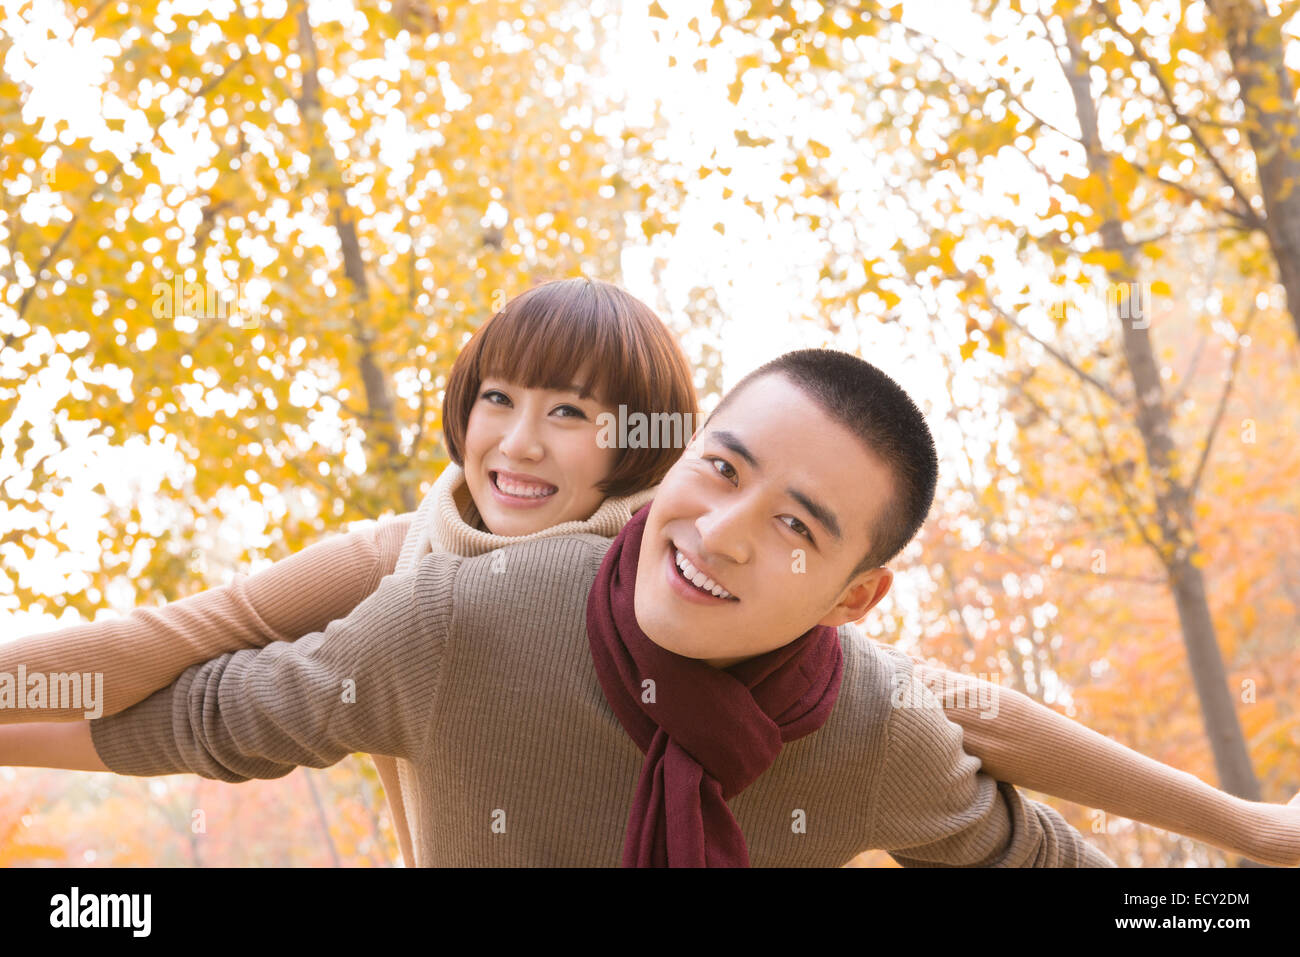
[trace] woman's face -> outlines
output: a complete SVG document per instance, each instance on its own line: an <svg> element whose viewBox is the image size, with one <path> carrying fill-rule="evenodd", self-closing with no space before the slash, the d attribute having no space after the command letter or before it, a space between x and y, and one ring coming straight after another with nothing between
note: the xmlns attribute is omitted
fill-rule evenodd
<svg viewBox="0 0 1300 957"><path fill-rule="evenodd" d="M614 411L593 398L582 398L578 389L555 390L526 388L493 377L482 380L466 427L464 466L467 485L487 529L496 535L511 536L528 535L562 522L586 520L605 498L597 485L612 472L620 450L601 447L597 440L597 415Z"/></svg>

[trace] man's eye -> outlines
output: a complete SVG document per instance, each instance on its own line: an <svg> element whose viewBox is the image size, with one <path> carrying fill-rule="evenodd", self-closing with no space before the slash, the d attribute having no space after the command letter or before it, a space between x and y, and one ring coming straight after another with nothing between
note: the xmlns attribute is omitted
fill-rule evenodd
<svg viewBox="0 0 1300 957"><path fill-rule="evenodd" d="M798 519L791 516L785 516L789 519L788 526L798 534L806 538L811 542L814 540L811 532L805 524Z"/></svg>
<svg viewBox="0 0 1300 957"><path fill-rule="evenodd" d="M721 475L725 478L731 479L736 476L735 469L727 462L721 458L713 457L706 457L706 459L715 469ZM717 468L720 464L721 469Z"/></svg>

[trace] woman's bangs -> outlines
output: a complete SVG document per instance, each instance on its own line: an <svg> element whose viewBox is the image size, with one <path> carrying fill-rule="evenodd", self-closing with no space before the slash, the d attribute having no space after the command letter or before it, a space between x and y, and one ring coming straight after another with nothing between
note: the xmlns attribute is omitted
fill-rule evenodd
<svg viewBox="0 0 1300 957"><path fill-rule="evenodd" d="M529 388L567 390L576 385L582 393L611 404L618 397L615 391L623 377L623 357L609 324L584 320L554 311L542 316L501 314L484 330L478 361L478 379L497 378Z"/></svg>

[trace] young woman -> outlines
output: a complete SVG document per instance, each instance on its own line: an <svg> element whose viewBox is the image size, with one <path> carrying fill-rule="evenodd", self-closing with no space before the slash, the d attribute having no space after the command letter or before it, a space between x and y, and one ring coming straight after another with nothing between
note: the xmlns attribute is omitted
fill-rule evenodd
<svg viewBox="0 0 1300 957"><path fill-rule="evenodd" d="M654 493L654 488L683 450L679 447L612 447L600 430L601 415L670 413L694 424L698 411L690 367L673 337L649 308L613 285L578 279L544 283L512 300L479 329L453 365L442 408L446 444L451 461L416 512L347 535L335 536L250 577L156 609L139 609L123 620L79 626L0 645L0 674L71 672L103 674L103 714L114 715L174 681L187 668L223 654L322 631L334 619L344 618L391 573L412 568L432 548L473 557L531 538L580 533L612 537ZM1016 692L918 663L922 679L935 688L948 717L964 728L964 746L995 778L1186 835L1268 864L1300 865L1300 807L1243 801L1123 747ZM81 721L85 709L24 710L1 707L0 764L102 769L83 725L20 724L14 722ZM376 756L405 862L414 860L399 784L400 763ZM968 703L993 701L997 710L971 708Z"/></svg>

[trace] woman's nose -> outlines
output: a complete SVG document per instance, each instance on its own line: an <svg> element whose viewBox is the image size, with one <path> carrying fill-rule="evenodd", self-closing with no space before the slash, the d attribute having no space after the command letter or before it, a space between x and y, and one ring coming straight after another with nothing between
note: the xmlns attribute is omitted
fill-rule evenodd
<svg viewBox="0 0 1300 957"><path fill-rule="evenodd" d="M542 456L542 448L538 436L538 431L529 416L522 415L512 422L503 436L499 446L501 452L510 459L522 461L534 461Z"/></svg>

